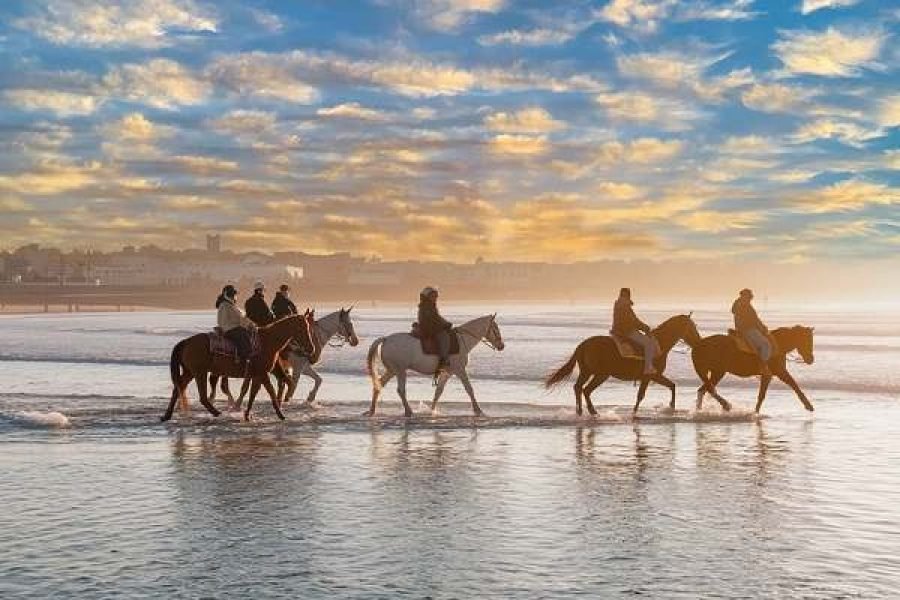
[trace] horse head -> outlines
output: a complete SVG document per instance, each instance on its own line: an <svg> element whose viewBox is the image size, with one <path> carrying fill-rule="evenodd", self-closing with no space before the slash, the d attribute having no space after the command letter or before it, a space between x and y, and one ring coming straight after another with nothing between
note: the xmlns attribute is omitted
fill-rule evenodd
<svg viewBox="0 0 900 600"><path fill-rule="evenodd" d="M673 316L660 325L655 331L657 336L670 337L674 340L683 340L688 346L693 347L701 342L702 338L696 325L692 318L692 313Z"/></svg>
<svg viewBox="0 0 900 600"><path fill-rule="evenodd" d="M496 320L496 312L491 317L490 323L485 336L485 340L494 348L499 351L503 351L505 347L505 344L502 338L501 332Z"/></svg>
<svg viewBox="0 0 900 600"><path fill-rule="evenodd" d="M805 364L810 365L814 364L814 328L797 325L791 329L792 335L795 339L797 351L801 356Z"/></svg>
<svg viewBox="0 0 900 600"><path fill-rule="evenodd" d="M338 333L340 336L348 341L351 347L355 347L359 344L359 340L355 332L354 326L350 317L350 313L353 308L353 304L351 307L347 309L341 308L339 315L339 328Z"/></svg>

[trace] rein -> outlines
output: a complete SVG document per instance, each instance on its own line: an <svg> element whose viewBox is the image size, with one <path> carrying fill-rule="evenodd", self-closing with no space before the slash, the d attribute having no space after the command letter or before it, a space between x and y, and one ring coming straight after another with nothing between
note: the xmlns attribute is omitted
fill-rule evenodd
<svg viewBox="0 0 900 600"><path fill-rule="evenodd" d="M455 330L466 334L474 338L479 342L496 351L498 350L496 346L486 338L486 331L485 335L479 336L471 331L461 326L454 328ZM493 320L490 322L493 323Z"/></svg>

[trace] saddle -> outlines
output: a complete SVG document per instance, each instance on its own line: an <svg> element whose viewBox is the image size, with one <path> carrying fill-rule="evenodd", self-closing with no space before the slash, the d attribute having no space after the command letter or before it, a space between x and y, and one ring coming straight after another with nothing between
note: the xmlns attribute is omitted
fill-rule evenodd
<svg viewBox="0 0 900 600"><path fill-rule="evenodd" d="M413 323L410 335L420 340L422 352L427 355L439 355L437 340L433 337L422 337L419 331L418 323ZM458 336L454 327L450 332L450 344L449 355L454 355L459 353L460 347Z"/></svg>
<svg viewBox="0 0 900 600"><path fill-rule="evenodd" d="M729 338L733 340L739 352L749 354L755 357L757 356L757 352L747 341L743 335L739 334L736 330L729 328L728 333ZM770 334L769 339L772 349L773 355L777 354L778 349L774 339Z"/></svg>
<svg viewBox="0 0 900 600"><path fill-rule="evenodd" d="M233 342L225 336L223 331L217 327L212 331L207 333L209 344L209 348L210 354L224 356L237 360L237 349ZM258 330L255 328L250 328L249 333L251 348L250 358L254 357L260 352L261 346L261 342Z"/></svg>
<svg viewBox="0 0 900 600"><path fill-rule="evenodd" d="M635 360L639 360L643 361L643 348L641 347L635 342L628 338L620 336L610 331L610 337L615 344L620 355L624 359ZM657 342L657 348L659 348L659 344ZM656 355L659 356L659 350Z"/></svg>

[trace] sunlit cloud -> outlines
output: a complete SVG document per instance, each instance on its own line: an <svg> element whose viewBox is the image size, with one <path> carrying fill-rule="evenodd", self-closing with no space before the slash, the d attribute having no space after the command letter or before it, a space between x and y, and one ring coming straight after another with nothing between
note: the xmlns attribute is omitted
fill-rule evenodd
<svg viewBox="0 0 900 600"><path fill-rule="evenodd" d="M65 117L77 115L87 115L96 111L104 99L93 95L55 90L39 89L13 89L3 92L4 99L8 104L24 110L33 111L49 111L61 117Z"/></svg>
<svg viewBox="0 0 900 600"><path fill-rule="evenodd" d="M900 188L892 187L884 184L855 179L848 179L828 186L811 191L798 197L793 201L793 205L802 212L817 213L829 213L858 211L870 205L890 205L900 203Z"/></svg>
<svg viewBox="0 0 900 600"><path fill-rule="evenodd" d="M867 127L848 121L840 121L828 119L821 119L804 124L792 135L792 139L799 143L803 143L821 139L835 139L852 146L859 147L870 140L883 136L884 132L880 129Z"/></svg>
<svg viewBox="0 0 900 600"><path fill-rule="evenodd" d="M179 106L202 104L211 93L211 87L209 83L176 61L161 58L151 60L142 64L126 64L113 68L102 80L109 93L129 101L157 108L172 110Z"/></svg>
<svg viewBox="0 0 900 600"><path fill-rule="evenodd" d="M790 31L782 32L781 39L771 46L783 64L786 72L791 75L808 74L830 77L841 77L858 76L863 68L872 68L877 66L876 61L887 37L882 30L851 32L830 27L823 32L803 31Z"/></svg>
<svg viewBox="0 0 900 600"><path fill-rule="evenodd" d="M567 127L564 122L554 119L550 113L541 107L528 107L515 112L501 112L493 113L485 117L484 123L487 128L492 131L508 133L547 133L559 130Z"/></svg>
<svg viewBox="0 0 900 600"><path fill-rule="evenodd" d="M802 0L801 12L805 15L821 9L830 8L843 8L852 6L857 4L862 0Z"/></svg>
<svg viewBox="0 0 900 600"><path fill-rule="evenodd" d="M363 106L356 102L350 102L328 107L319 108L315 113L319 116L329 118L341 118L354 119L368 121L384 121L389 117L384 112Z"/></svg>
<svg viewBox="0 0 900 600"><path fill-rule="evenodd" d="M48 0L40 3L30 3L28 15L11 21L13 25L58 45L97 47L114 46L133 46L145 48L156 48L173 44L181 32L217 32L218 20L210 9L191 0L146 0L127 2L99 2L91 0Z"/></svg>

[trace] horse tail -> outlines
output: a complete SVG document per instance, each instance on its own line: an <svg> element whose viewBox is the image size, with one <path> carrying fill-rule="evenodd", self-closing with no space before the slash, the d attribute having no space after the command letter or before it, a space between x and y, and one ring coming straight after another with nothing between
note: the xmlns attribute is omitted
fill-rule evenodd
<svg viewBox="0 0 900 600"><path fill-rule="evenodd" d="M384 337L380 337L373 342L367 354L367 371L371 379L374 388L377 390L381 390L381 376L375 363L376 357L378 357L380 350L385 339Z"/></svg>
<svg viewBox="0 0 900 600"><path fill-rule="evenodd" d="M545 388L551 388L557 385L569 377L572 373L577 363L581 347L580 345L573 353L569 360L555 371L548 376L544 382Z"/></svg>
<svg viewBox="0 0 900 600"><path fill-rule="evenodd" d="M188 341L188 339L184 339L175 345L172 351L170 359L170 374L173 385L178 386L178 382L182 374L181 371L181 357L184 347Z"/></svg>

